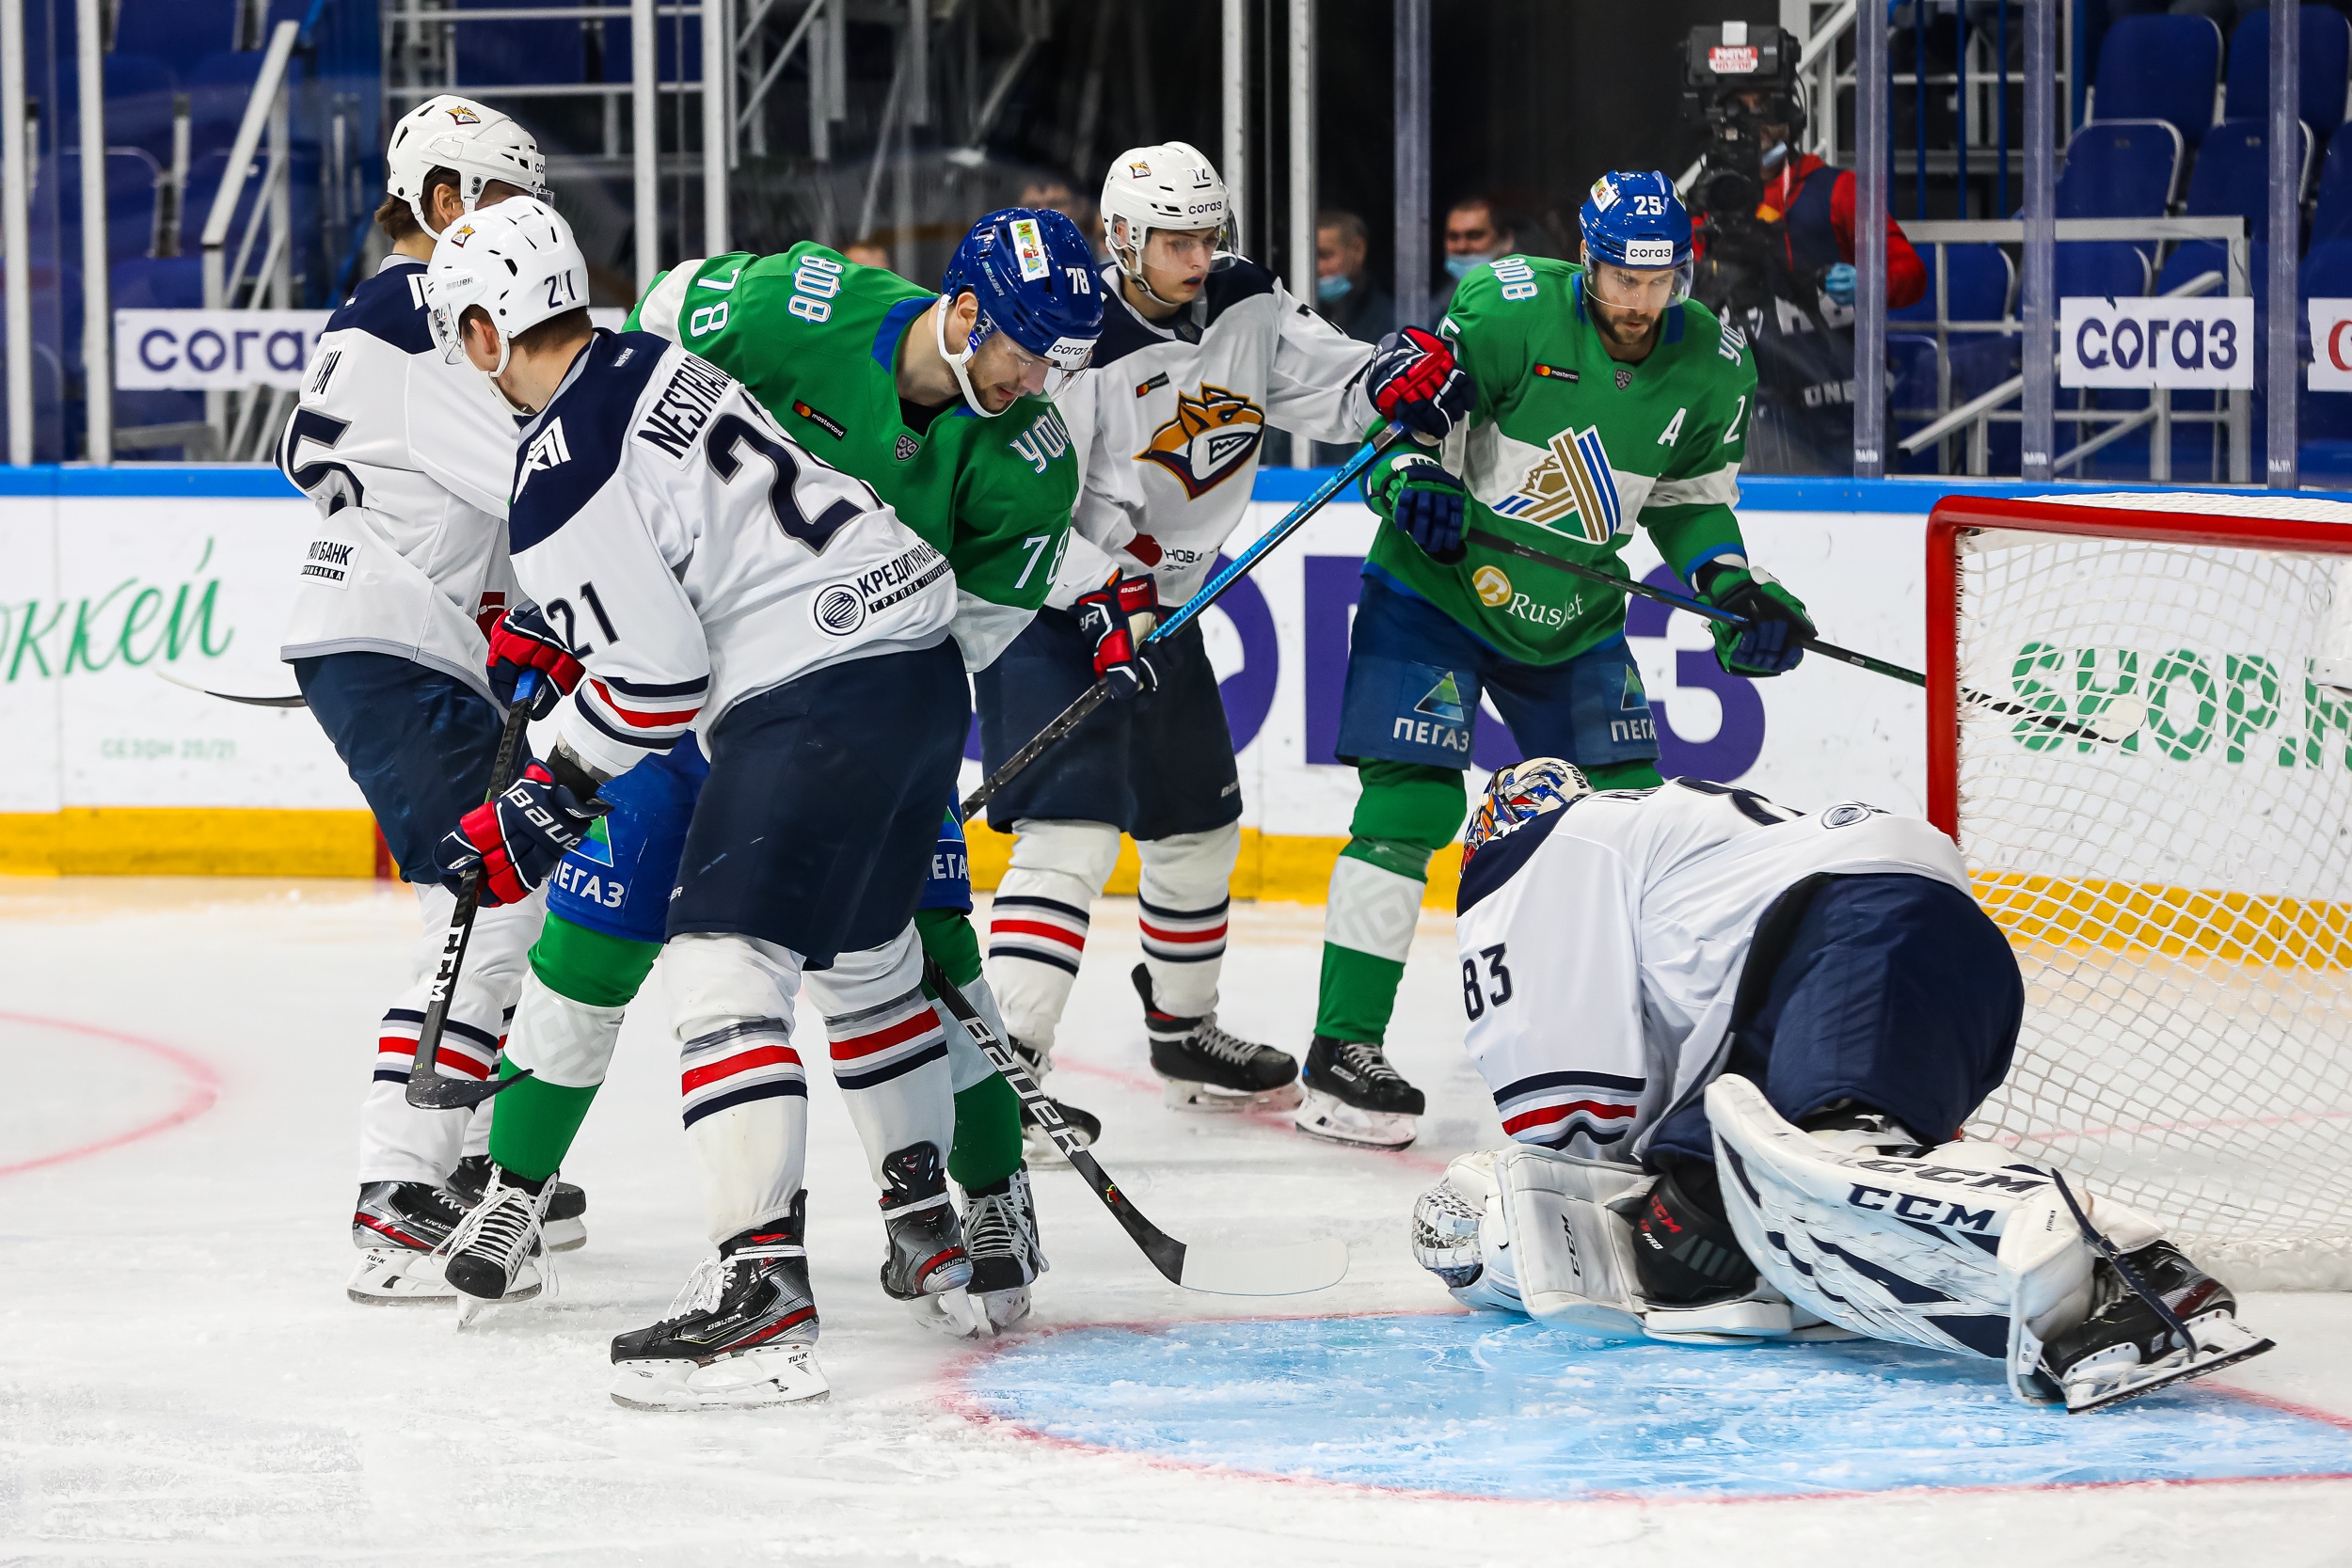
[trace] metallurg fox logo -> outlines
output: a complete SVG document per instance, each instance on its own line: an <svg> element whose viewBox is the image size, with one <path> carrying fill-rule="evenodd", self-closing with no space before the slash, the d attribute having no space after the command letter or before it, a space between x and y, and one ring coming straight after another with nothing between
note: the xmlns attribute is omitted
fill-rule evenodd
<svg viewBox="0 0 2352 1568"><path fill-rule="evenodd" d="M1258 449L1263 434L1263 412L1245 396L1204 382L1198 396L1179 391L1177 415L1158 428L1136 459L1159 464L1180 481L1191 499L1199 498L1244 467Z"/></svg>

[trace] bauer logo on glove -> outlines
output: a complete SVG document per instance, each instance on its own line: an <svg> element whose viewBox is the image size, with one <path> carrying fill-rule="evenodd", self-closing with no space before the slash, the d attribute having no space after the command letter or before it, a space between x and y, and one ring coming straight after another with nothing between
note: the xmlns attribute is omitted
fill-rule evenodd
<svg viewBox="0 0 2352 1568"><path fill-rule="evenodd" d="M1159 622L1156 580L1150 577L1113 577L1104 587L1079 597L1073 605L1082 631L1093 643L1092 663L1097 679L1110 681L1113 699L1124 700L1155 689L1158 675L1142 651L1144 644Z"/></svg>
<svg viewBox="0 0 2352 1568"><path fill-rule="evenodd" d="M482 898L489 906L521 901L547 879L566 851L581 841L594 820L611 808L592 793L584 800L570 786L558 783L543 762L532 760L513 786L468 814L439 843L440 858L453 891L461 891L460 878L478 864L482 867Z"/></svg>
<svg viewBox="0 0 2352 1568"><path fill-rule="evenodd" d="M1476 388L1445 341L1419 327L1409 327L1383 338L1367 371L1366 388L1375 407L1383 418L1434 440L1441 440L1470 416L1476 402Z"/></svg>

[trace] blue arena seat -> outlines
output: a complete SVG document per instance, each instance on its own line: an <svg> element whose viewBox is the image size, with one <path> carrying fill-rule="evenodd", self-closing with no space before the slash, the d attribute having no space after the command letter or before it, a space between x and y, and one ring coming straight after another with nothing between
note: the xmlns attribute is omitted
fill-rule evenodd
<svg viewBox="0 0 2352 1568"><path fill-rule="evenodd" d="M238 0L121 0L115 40L116 52L145 54L167 60L192 63L235 46Z"/></svg>
<svg viewBox="0 0 2352 1568"><path fill-rule="evenodd" d="M2298 72L2298 117L2324 143L2345 118L2348 73L2352 73L2352 24L2339 11L2315 5L2299 8ZM2271 13L2267 9L2248 11L2231 35L2224 103L2225 120L2267 120L2269 110L2268 55Z"/></svg>
<svg viewBox="0 0 2352 1568"><path fill-rule="evenodd" d="M455 80L467 86L493 87L537 84L575 84L586 80L587 59L584 27L579 19L560 18L543 22L510 20L474 24L457 23L454 32ZM576 0L459 0L459 16L467 9L494 5L502 8L541 5L573 5ZM665 43L671 35L669 26L657 26Z"/></svg>
<svg viewBox="0 0 2352 1568"><path fill-rule="evenodd" d="M676 20L665 16L657 21L657 75L661 82L701 80L701 35L699 19L689 15L683 19L683 77L680 73L680 30ZM604 79L609 82L627 82L629 78L631 67L631 24L626 20L607 20L604 24Z"/></svg>
<svg viewBox="0 0 2352 1568"><path fill-rule="evenodd" d="M2015 270L2013 262L1998 245L1990 244L1950 245L1940 249L1951 273L1947 287L1947 321L1994 321L2005 318L2012 297ZM1934 322L1938 247L1923 245L1917 248L1928 274L1928 287L1919 303L1887 311L1891 321Z"/></svg>
<svg viewBox="0 0 2352 1568"><path fill-rule="evenodd" d="M2322 161L2311 227L2311 243L2313 247L2332 239L2352 239L2352 138L2331 138Z"/></svg>
<svg viewBox="0 0 2352 1568"><path fill-rule="evenodd" d="M233 142L264 56L262 51L230 51L214 55L198 63L183 78L191 99L191 157L215 150L226 150ZM298 90L303 65L298 55L288 62L288 84Z"/></svg>
<svg viewBox="0 0 2352 1568"><path fill-rule="evenodd" d="M2206 17L2184 15L2144 15L2122 18L2110 26L2099 49L2091 103L2091 120L2153 119L2173 124L2188 146L2195 147L2214 119L2216 88L2220 80L2221 35L2217 25Z"/></svg>
<svg viewBox="0 0 2352 1568"><path fill-rule="evenodd" d="M2186 195L2185 216L2241 216L2248 220L2249 234L2258 240L2268 240L2268 122L2233 118L2209 132L2199 152ZM2297 194L2305 188L2311 166L2311 135L2308 127L2298 127Z"/></svg>
<svg viewBox="0 0 2352 1568"><path fill-rule="evenodd" d="M2127 241L2070 241L2054 245L2054 278L2056 297L2085 296L2138 296L2149 292L2152 261L2146 245Z"/></svg>
<svg viewBox="0 0 2352 1568"><path fill-rule="evenodd" d="M2057 216L2062 218L2164 216L2177 182L2184 142L2178 128L2166 120L2152 119L2097 121L2083 127L2071 140L2057 182Z"/></svg>

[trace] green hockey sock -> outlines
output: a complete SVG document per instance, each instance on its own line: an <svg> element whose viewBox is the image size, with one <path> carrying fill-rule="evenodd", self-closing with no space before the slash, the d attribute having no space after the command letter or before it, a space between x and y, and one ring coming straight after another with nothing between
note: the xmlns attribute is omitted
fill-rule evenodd
<svg viewBox="0 0 2352 1568"><path fill-rule="evenodd" d="M550 1084L533 1075L501 1091L494 1103L488 1151L495 1164L529 1180L543 1180L555 1173L563 1162L597 1092L596 1086L574 1087ZM501 1077L516 1078L518 1072L511 1064L501 1063Z"/></svg>
<svg viewBox="0 0 2352 1568"><path fill-rule="evenodd" d="M1653 762L1637 761L1620 764L1597 766L1583 768L1587 779L1597 790L1638 789L1658 787L1664 782Z"/></svg>
<svg viewBox="0 0 2352 1568"><path fill-rule="evenodd" d="M1318 1004L1314 1033L1339 1040L1375 1044L1383 1043L1406 965L1402 962L1328 942L1323 947Z"/></svg>
<svg viewBox="0 0 2352 1568"><path fill-rule="evenodd" d="M966 911L953 909L927 909L918 911L914 918L918 937L927 956L937 963L952 984L964 989L980 976L982 967L978 940Z"/></svg>
<svg viewBox="0 0 2352 1568"><path fill-rule="evenodd" d="M549 913L528 957L539 980L561 996L594 1006L625 1006L633 1001L660 954L661 945L609 936Z"/></svg>
<svg viewBox="0 0 2352 1568"><path fill-rule="evenodd" d="M1023 1164L1021 1108L1018 1095L1000 1074L995 1074L955 1096L955 1132L948 1162L949 1176L967 1192L1004 1180Z"/></svg>

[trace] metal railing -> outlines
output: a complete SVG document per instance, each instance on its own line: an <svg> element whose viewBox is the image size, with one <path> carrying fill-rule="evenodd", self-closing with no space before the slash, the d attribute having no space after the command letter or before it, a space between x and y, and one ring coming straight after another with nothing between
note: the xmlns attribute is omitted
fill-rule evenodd
<svg viewBox="0 0 2352 1568"><path fill-rule="evenodd" d="M1952 405L1952 336L1957 333L2016 337L2026 326L2013 313L1993 321L1953 320L1949 315L1949 246L1980 244L2023 245L2026 226L2019 220L1917 221L1904 226L1912 244L1934 250L1935 314L1931 322L1889 322L1890 332L1934 337L1937 361L1937 403L1933 408L1897 408L1898 418L1927 418L1928 423L1897 442L1899 451L1915 454L1965 431L1965 473L1980 477L1989 474L1991 425L2022 421L2023 372L1957 406ZM2250 479L2250 391L2231 390L2222 407L2177 410L2167 388L2153 388L2146 407L2136 409L2057 408L2053 419L2076 428L2076 445L2051 463L2054 473L2079 467L2083 461L2145 425L2155 425L2150 453L2151 482L2170 482L2172 427L2177 423L2225 426L2230 483L2246 483ZM2249 294L2250 243L2243 217L2065 219L2055 222L2057 242L2146 242L2167 246L2185 241L2222 241L2227 255L2223 271L2204 273L2166 293L2165 297L2192 297L2218 291L2233 297ZM2106 427L2085 436L2083 426ZM2162 269L2160 254L2151 276Z"/></svg>

